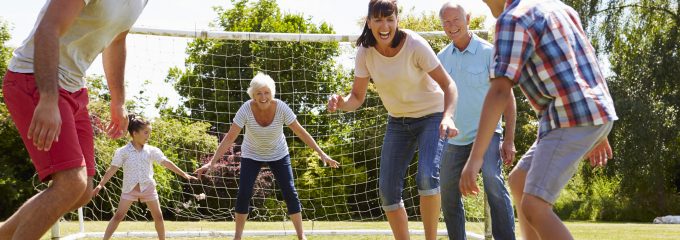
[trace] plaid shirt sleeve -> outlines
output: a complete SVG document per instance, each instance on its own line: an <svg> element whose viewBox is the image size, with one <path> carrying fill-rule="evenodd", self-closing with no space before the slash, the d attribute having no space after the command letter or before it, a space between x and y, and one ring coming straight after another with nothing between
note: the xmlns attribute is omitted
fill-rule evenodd
<svg viewBox="0 0 680 240"><path fill-rule="evenodd" d="M535 42L527 28L522 22L517 19L510 16L503 16L497 23L496 28L494 57L491 68L491 78L507 77L516 84L518 84L524 66L529 58L534 52Z"/></svg>

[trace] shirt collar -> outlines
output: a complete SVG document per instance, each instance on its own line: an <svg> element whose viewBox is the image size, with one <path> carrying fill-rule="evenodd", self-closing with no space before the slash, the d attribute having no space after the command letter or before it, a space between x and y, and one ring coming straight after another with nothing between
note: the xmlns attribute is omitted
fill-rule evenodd
<svg viewBox="0 0 680 240"><path fill-rule="evenodd" d="M134 146L132 142L131 141L125 146L131 151L136 152L140 152L145 150L146 146L146 144L145 144L141 147L143 148L138 151L137 150Z"/></svg>
<svg viewBox="0 0 680 240"><path fill-rule="evenodd" d="M506 0L505 6L506 10L515 0Z"/></svg>
<svg viewBox="0 0 680 240"><path fill-rule="evenodd" d="M451 44L452 48L452 53L459 53L457 52L463 53L467 52L472 54L476 54L476 51L479 45L479 40L477 36L473 33L471 33L471 37L470 42L466 48L462 51L459 50L453 43Z"/></svg>

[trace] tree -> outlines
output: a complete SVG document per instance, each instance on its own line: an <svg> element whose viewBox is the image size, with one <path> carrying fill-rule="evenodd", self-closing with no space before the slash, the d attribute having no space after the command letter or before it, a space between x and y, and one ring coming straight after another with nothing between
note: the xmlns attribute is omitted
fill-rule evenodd
<svg viewBox="0 0 680 240"><path fill-rule="evenodd" d="M152 125L153 132L149 140L149 144L159 148L169 160L173 161L181 169L190 172L200 165L199 161L215 150L217 144L212 136L206 133L210 127L208 123L183 119L177 119L170 116L163 116L153 120ZM129 137L113 140L106 136L104 129L109 118L110 95L102 75L87 76L88 90L90 101L88 108L90 112L95 137L95 157L97 164L97 174L94 179L96 184L110 165L115 150L130 141ZM190 191L194 185L161 166L155 165L154 170L154 177L157 182L157 189L166 219L176 219L181 217L186 209L185 204L196 200ZM116 202L121 193L123 170L118 171L114 178L107 185L106 189L87 206L94 211L85 211L87 217L101 220L110 218L115 210ZM144 118L143 107L149 104L147 99L142 95L138 95L125 103L128 112ZM140 215L131 214L132 219L149 219L143 211Z"/></svg>
<svg viewBox="0 0 680 240"><path fill-rule="evenodd" d="M210 133L219 136L227 131L229 125L240 106L250 98L246 93L250 79L259 71L269 74L276 82L276 97L287 103L298 116L297 120L311 133L315 136L318 143L332 156L344 164L342 170L347 175L339 175L318 167L318 158L306 148L302 142L295 138L287 138L290 149L303 149L291 153L299 193L302 199L312 199L307 202L303 201L303 206L313 207L322 204L320 199L314 196L331 196L333 202L348 202L347 194L323 193L327 191L339 193L347 193L354 190L354 176L366 174L358 171L362 166L352 166L352 159L334 151L335 146L342 146L348 140L334 137L339 132L348 131L348 126L340 124L334 116L324 113L328 94L348 85L348 74L336 65L335 59L339 54L338 42L246 41L196 39L187 48L186 70L171 69L167 79L185 100L183 112L191 119L200 119L211 124ZM304 33L333 33L333 29L325 23L316 25L308 18L300 14L283 14L274 0L260 0L251 2L246 0L232 0L232 9L216 8L219 18L216 23L225 31L253 32ZM332 207L324 206L325 212L304 211L307 218L318 218L330 213L345 212L345 206ZM279 202L265 202L256 207L280 209ZM292 132L286 129L286 136L293 136ZM337 184L329 187L328 180ZM349 217L339 215L336 219ZM275 195L268 198L276 201ZM238 162L233 165L238 170ZM327 180L317 181L322 177ZM254 216L267 218L271 216ZM214 193L220 195L229 193Z"/></svg>
<svg viewBox="0 0 680 240"><path fill-rule="evenodd" d="M424 12L419 15L415 15L412 10L400 17L399 27L409 29L418 32L441 31L443 30L438 12L430 11L432 12ZM434 52L437 53L448 44L451 42L445 34L441 36L433 39L427 39ZM472 30L485 30L484 26L485 16L479 16L470 18L469 29ZM489 35L485 34L481 37L488 40Z"/></svg>
<svg viewBox="0 0 680 240"><path fill-rule="evenodd" d="M657 216L680 212L680 207L676 204L680 199L680 127L678 113L680 107L680 94L677 77L680 73L680 62L679 49L680 6L677 0L602 1L594 0L565 0L580 13L582 21L601 59L609 60L602 64L619 118L609 136L614 152L614 158L605 170L594 170L583 163L570 194L578 201L566 205L561 209L563 216L606 220L649 221Z"/></svg>
<svg viewBox="0 0 680 240"><path fill-rule="evenodd" d="M330 42L310 42L302 43L294 42L210 40L198 39L188 45L189 56L186 60L187 70L183 72L176 70L171 71L167 81L173 82L180 95L186 98L183 106L189 110L190 117L210 121L213 125L213 130L217 133L226 132L228 124L242 103L250 98L245 91L251 78L259 71L269 74L277 83L277 97L285 101L300 114L318 113L318 106L324 105L327 98L324 94L330 92L331 87L337 85L336 79L340 77L333 58L339 55L338 44ZM333 33L332 28L326 24L315 25L302 15L281 13L275 0L261 0L249 5L247 0L232 0L234 7L230 9L215 8L219 16L218 24L225 31L250 32L313 33ZM299 119L304 126L323 125L323 122L307 122L311 121L323 121L323 118ZM320 128L307 130L324 133L328 130Z"/></svg>
<svg viewBox="0 0 680 240"><path fill-rule="evenodd" d="M7 68L7 64L9 60L11 57L11 48L5 46L5 44L11 37L9 33L9 28L8 24L0 19L0 76L4 76L5 72ZM2 83L3 79L0 79L0 83ZM0 93L1 97L2 93Z"/></svg>
<svg viewBox="0 0 680 240"><path fill-rule="evenodd" d="M35 171L31 163L30 159L14 123L11 118L4 102L2 91L0 91L0 150L3 154L0 157L0 207L0 219L4 219L16 211L20 206L24 202L31 196L35 194L32 181ZM9 28L7 23L0 20L0 77L0 83L1 85L7 68L7 63L11 56L11 49L4 44L10 39Z"/></svg>
<svg viewBox="0 0 680 240"><path fill-rule="evenodd" d="M615 144L616 159L606 174L621 178L620 190L626 215L612 217L635 220L648 220L654 217L680 211L680 207L676 204L680 199L680 154L680 122L677 117L680 106L680 88L677 78L680 74L680 5L675 0L656 0L654 1L641 1L631 4L626 1L610 1L607 6L607 19L600 27L604 29L616 29L616 31L604 33L603 50L608 54L613 74L609 80L616 107L620 120L616 122L611 138Z"/></svg>

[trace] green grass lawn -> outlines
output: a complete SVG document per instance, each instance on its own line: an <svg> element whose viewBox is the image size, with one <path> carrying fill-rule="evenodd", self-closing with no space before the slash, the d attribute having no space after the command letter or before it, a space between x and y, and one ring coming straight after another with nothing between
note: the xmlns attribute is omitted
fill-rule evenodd
<svg viewBox="0 0 680 240"><path fill-rule="evenodd" d="M680 239L680 225L666 225L631 223L607 223L585 222L566 222L567 226L576 239L619 240L630 240L647 239L651 240L672 239ZM315 230L346 230L375 229L390 230L386 222L318 222L304 221L305 231ZM199 230L212 231L233 231L233 222L173 222L165 221L166 231L195 231ZM251 222L246 222L246 231L253 230L288 230L293 231L293 225L289 222ZM153 222L142 222L124 221L120 225L116 232L140 231L151 232L155 231ZM353 240L375 240L392 239L391 236L376 236L348 235L342 236L308 235L308 239ZM60 227L62 236L78 232L78 222L62 222ZM86 222L85 228L87 232L104 232L107 222L98 222ZM261 237L244 237L248 239L278 239L295 240L295 236L265 236ZM481 235L482 224L478 223L468 223L467 228ZM410 229L422 229L421 222L410 222ZM223 238L199 237L189 239L225 239ZM423 235L415 235L412 239L424 239ZM438 229L445 229L445 225L441 223ZM147 238L117 238L121 239L149 239ZM49 239L49 233L42 239ZM439 239L448 239L443 236Z"/></svg>

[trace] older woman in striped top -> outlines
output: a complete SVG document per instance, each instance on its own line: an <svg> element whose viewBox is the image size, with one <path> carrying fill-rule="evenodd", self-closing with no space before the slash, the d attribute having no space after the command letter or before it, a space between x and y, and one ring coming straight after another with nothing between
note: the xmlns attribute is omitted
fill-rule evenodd
<svg viewBox="0 0 680 240"><path fill-rule="evenodd" d="M220 159L234 142L242 129L246 127L242 148L242 156L236 207L236 226L234 239L240 240L249 211L249 203L253 193L253 187L261 167L265 163L269 166L277 182L281 186L282 194L286 202L288 213L293 223L299 239L306 239L302 228L301 205L295 188L288 147L283 132L283 126L287 125L299 138L317 153L325 165L337 168L340 164L324 153L307 131L299 124L294 113L286 103L273 97L275 93L275 87L274 80L266 74L258 73L252 80L247 91L251 98L240 107L226 136L222 141L210 162L195 171L200 176L213 168L217 159Z"/></svg>

